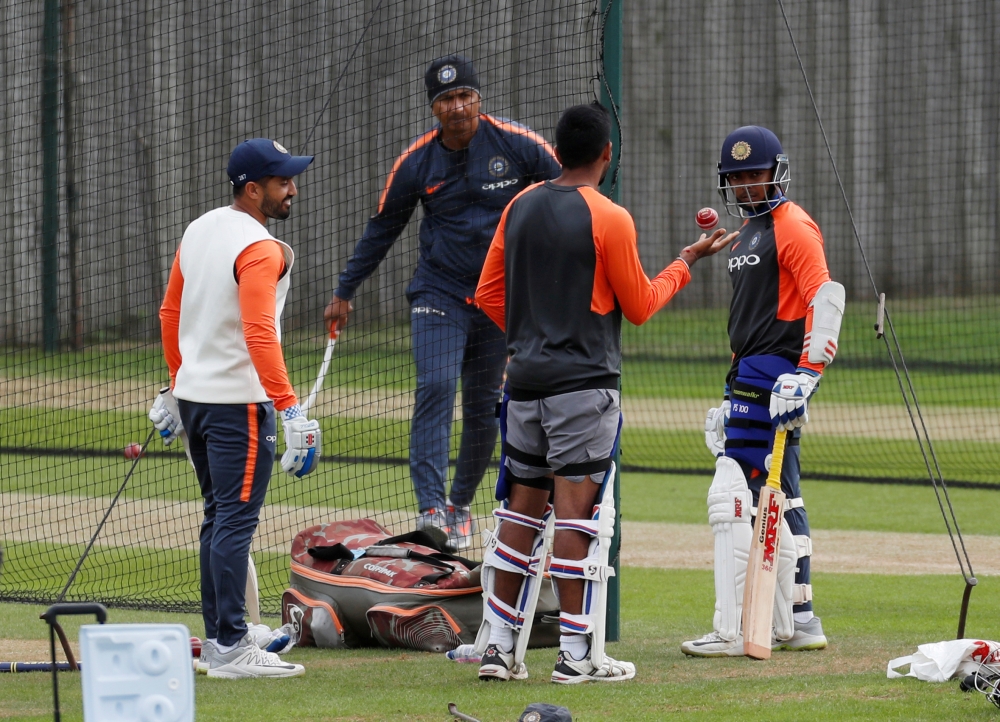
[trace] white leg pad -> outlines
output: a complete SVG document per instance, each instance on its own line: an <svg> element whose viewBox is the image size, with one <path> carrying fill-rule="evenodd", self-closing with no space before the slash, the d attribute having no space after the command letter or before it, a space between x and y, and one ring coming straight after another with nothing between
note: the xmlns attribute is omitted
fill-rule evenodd
<svg viewBox="0 0 1000 722"><path fill-rule="evenodd" d="M587 634L591 636L591 663L598 667L603 663L606 631L607 580L616 574L614 568L608 564L611 543L614 533L616 510L614 506L614 485L616 469L612 463L604 484L602 496L594 507L591 519L565 520L556 519L554 531L574 531L592 536L587 555L583 560L552 558L549 570L551 577L580 580L584 582L583 605L579 616L561 611L560 626L562 634Z"/></svg>
<svg viewBox="0 0 1000 722"><path fill-rule="evenodd" d="M778 640L783 641L791 638L794 633L793 607L795 594L794 578L798 557L798 552L795 535L791 531L787 521L783 520L782 524L777 567L777 578L775 588L773 623L775 634Z"/></svg>
<svg viewBox="0 0 1000 722"><path fill-rule="evenodd" d="M542 578L551 544L553 515L551 506L547 507L542 519L538 519L510 511L505 500L500 507L493 512L498 523L494 532L484 532L485 550L481 576L484 606L482 623L476 639L475 648L478 653L483 653L488 645L491 625L512 628L515 638L515 664L521 664L534 618ZM521 525L535 530L531 554L523 554L500 541L499 534L502 525L511 523ZM507 604L494 595L496 575L497 570L524 575L523 581L514 606Z"/></svg>
<svg viewBox="0 0 1000 722"><path fill-rule="evenodd" d="M742 606L747 566L752 537L751 508L752 497L742 470L736 461L727 457L719 457L716 464L716 471L708 496L708 513L715 540L715 585L716 601L713 622L715 631L724 639L731 641L736 639L741 629Z"/></svg>

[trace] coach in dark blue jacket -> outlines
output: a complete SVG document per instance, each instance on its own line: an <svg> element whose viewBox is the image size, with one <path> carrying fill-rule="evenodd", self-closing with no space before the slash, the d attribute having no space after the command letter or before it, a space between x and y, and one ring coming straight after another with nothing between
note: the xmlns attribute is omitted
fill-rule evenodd
<svg viewBox="0 0 1000 722"><path fill-rule="evenodd" d="M549 143L522 124L480 113L480 85L471 60L458 54L435 60L424 74L428 95L438 125L415 140L394 162L374 215L358 243L325 314L328 324L345 325L357 287L375 271L407 224L418 202L423 204L418 265L406 293L411 305L412 348L418 376L410 439L410 468L420 510L418 528L444 531L450 547L458 551L470 546L474 529L469 507L496 445L497 423L494 414L507 354L503 332L472 304L486 254L503 210L515 195L532 183L557 177L561 171ZM445 493L454 400L458 379L462 380L463 429L456 471L447 503Z"/></svg>

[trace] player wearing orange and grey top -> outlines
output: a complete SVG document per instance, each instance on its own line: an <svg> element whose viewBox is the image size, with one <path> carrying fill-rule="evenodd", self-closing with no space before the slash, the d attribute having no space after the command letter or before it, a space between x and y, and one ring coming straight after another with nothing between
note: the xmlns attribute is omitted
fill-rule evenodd
<svg viewBox="0 0 1000 722"><path fill-rule="evenodd" d="M487 547L483 562L484 622L476 647L484 652L479 674L481 679L523 679L522 643L529 635L542 564L545 527L555 515L553 558L549 569L559 591L561 640L559 656L551 680L563 684L631 679L635 666L603 655L604 589L609 573L606 542L614 519L612 461L620 426L620 336L622 315L634 324L644 323L690 281L690 267L699 258L719 251L733 238L720 230L690 246L651 282L645 275L638 257L635 226L629 213L596 190L611 162L610 119L607 110L597 104L569 108L556 127L557 154L564 170L556 180L532 185L506 207L486 258L476 295L477 304L506 333L508 379L501 416L502 464L496 495L502 506L494 512L499 524Z"/></svg>
<svg viewBox="0 0 1000 722"><path fill-rule="evenodd" d="M730 249L729 268L733 291L728 329L733 358L722 406L710 410L705 425L707 446L717 458L716 474L708 496L709 520L714 532L716 602L712 632L682 645L684 653L694 656L739 656L743 654L741 623L744 579L751 542L751 510L765 481L776 428L790 431L780 480L787 500L779 551L778 578L774 610L774 649L822 649L828 644L819 619L813 613L810 574L811 538L799 483L800 427L808 421L807 404L836 353L844 303L844 287L830 280L820 229L809 215L785 196L789 180L788 161L775 134L765 128L749 126L734 130L723 144L718 187L730 213L746 219Z"/></svg>

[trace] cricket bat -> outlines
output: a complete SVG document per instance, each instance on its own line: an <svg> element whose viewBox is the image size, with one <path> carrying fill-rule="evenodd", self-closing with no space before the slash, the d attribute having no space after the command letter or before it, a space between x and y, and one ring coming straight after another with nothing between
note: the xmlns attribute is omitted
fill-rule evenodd
<svg viewBox="0 0 1000 722"><path fill-rule="evenodd" d="M259 592L256 568L253 560L252 555L248 555L248 565L246 586L245 593L245 607L247 615L254 624L260 624Z"/></svg>
<svg viewBox="0 0 1000 722"><path fill-rule="evenodd" d="M759 493L758 509L746 575L742 613L745 655L752 658L764 660L771 658L771 643L774 599L777 576L777 564L785 500L780 484L783 459L787 438L787 430L780 430L775 433L771 463L766 483Z"/></svg>

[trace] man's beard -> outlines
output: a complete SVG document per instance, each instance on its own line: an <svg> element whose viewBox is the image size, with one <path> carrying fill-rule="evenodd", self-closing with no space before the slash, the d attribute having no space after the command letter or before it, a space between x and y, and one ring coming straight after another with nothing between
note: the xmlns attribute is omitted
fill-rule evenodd
<svg viewBox="0 0 1000 722"><path fill-rule="evenodd" d="M261 207L261 212L268 218L283 220L288 218L290 214L290 206L287 210L282 206L287 197L279 201L276 201L269 198L265 197Z"/></svg>

